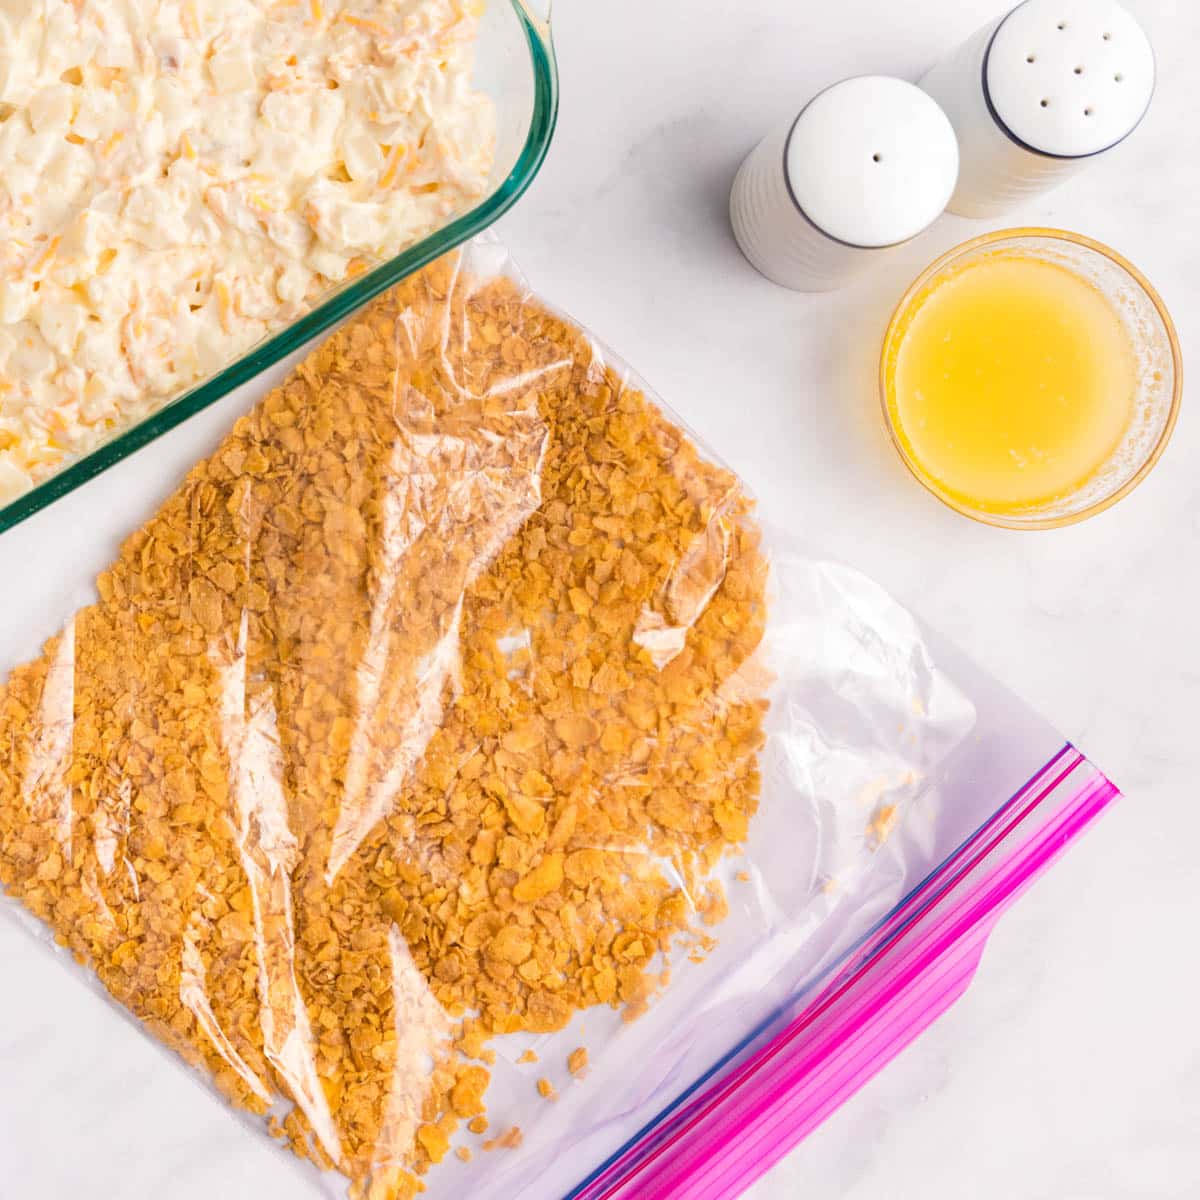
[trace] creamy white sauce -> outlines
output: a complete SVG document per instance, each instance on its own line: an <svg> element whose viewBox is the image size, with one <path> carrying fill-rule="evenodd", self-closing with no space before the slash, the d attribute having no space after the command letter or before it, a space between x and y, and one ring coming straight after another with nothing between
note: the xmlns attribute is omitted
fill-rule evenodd
<svg viewBox="0 0 1200 1200"><path fill-rule="evenodd" d="M0 0L0 505L159 406L312 307L330 287L426 236L484 194L493 159L494 116L490 101L470 83L481 2L471 0Z"/></svg>

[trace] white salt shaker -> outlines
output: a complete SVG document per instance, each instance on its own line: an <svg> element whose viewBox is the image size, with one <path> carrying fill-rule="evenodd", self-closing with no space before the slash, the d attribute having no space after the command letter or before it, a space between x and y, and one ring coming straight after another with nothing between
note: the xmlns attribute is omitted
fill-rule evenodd
<svg viewBox="0 0 1200 1200"><path fill-rule="evenodd" d="M935 102L911 83L882 75L847 78L818 94L795 116L764 139L742 164L733 186L730 204L733 231L744 254L763 275L787 288L806 291L831 290L892 247L921 233L942 213L956 183L958 155L953 128Z"/></svg>
<svg viewBox="0 0 1200 1200"><path fill-rule="evenodd" d="M1155 61L1148 38L1133 16L1113 0L1028 0L981 30L921 80L920 86L939 103L954 125L961 159L958 184L948 206L952 212L971 217L997 217L1026 199L1054 187L1124 139L1138 126L1149 105L1155 84Z"/></svg>

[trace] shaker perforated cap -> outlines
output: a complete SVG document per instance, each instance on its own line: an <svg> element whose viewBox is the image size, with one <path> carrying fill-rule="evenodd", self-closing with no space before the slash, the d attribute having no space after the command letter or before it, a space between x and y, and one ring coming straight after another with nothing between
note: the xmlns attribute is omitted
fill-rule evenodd
<svg viewBox="0 0 1200 1200"><path fill-rule="evenodd" d="M958 147L952 125L935 101L911 83L886 76L863 76L844 80L814 97L796 119L785 149L785 171L793 199L810 222L827 235L852 246L878 248L906 241L923 231L943 212L958 179Z"/></svg>
<svg viewBox="0 0 1200 1200"><path fill-rule="evenodd" d="M1036 152L1061 157L1083 157L1101 152L1120 142L1139 124L1150 103L1155 81L1155 61L1148 38L1133 16L1113 0L1027 0L1000 23L987 52L984 75L988 99L996 118L1017 140Z"/></svg>

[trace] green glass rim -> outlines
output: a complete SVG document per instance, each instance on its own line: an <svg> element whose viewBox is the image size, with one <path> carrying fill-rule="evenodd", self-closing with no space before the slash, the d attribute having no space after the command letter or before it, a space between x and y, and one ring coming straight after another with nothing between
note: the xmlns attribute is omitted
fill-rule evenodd
<svg viewBox="0 0 1200 1200"><path fill-rule="evenodd" d="M0 534L9 530L207 408L321 334L383 292L489 227L514 205L534 180L549 150L558 115L559 97L558 69L549 22L534 18L523 0L508 0L522 27L530 52L534 86L531 121L522 149L510 173L486 199L436 232L336 292L299 320L279 331L213 376L185 392L158 411L87 454L0 509Z"/></svg>

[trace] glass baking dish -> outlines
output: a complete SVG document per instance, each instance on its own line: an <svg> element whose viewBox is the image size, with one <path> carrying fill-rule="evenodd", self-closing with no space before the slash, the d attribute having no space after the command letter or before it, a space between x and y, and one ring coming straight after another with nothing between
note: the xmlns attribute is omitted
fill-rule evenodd
<svg viewBox="0 0 1200 1200"><path fill-rule="evenodd" d="M324 332L376 295L488 227L512 206L534 179L547 153L556 121L558 102L557 68L550 28L550 0L490 0L480 27L474 82L495 101L497 124L496 156L488 194L475 206L427 237L358 278L331 291L310 313L261 342L216 373L7 504L0 507L1 534L214 403Z"/></svg>

